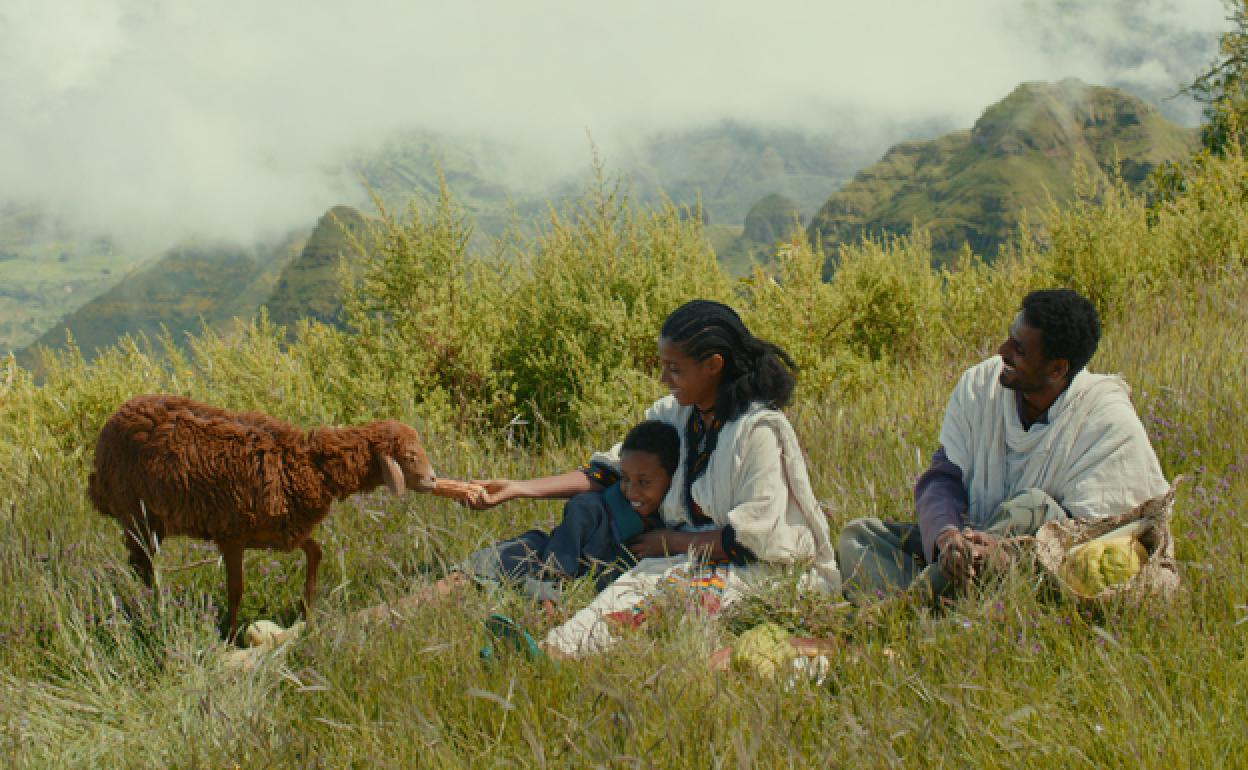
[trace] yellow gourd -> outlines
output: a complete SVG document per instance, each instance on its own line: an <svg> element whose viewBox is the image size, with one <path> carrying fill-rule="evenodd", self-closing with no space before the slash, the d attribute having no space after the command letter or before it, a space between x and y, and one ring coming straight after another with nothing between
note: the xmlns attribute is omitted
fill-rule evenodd
<svg viewBox="0 0 1248 770"><path fill-rule="evenodd" d="M739 637L733 648L732 661L733 668L738 671L749 671L766 678L773 678L782 671L787 671L790 663L796 656L796 651L789 641L791 635L787 630L773 623L765 623L748 630Z"/></svg>
<svg viewBox="0 0 1248 770"><path fill-rule="evenodd" d="M1136 575L1148 558L1147 549L1134 537L1128 535L1106 539L1094 540L1072 550L1064 565L1063 576L1070 585L1085 596L1093 596L1112 586L1124 583Z"/></svg>

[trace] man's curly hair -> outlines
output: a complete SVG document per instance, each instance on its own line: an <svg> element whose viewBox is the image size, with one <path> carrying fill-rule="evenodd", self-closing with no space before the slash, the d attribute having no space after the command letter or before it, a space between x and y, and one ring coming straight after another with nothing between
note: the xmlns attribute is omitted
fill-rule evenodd
<svg viewBox="0 0 1248 770"><path fill-rule="evenodd" d="M1101 334L1101 328L1097 311L1089 300L1071 289L1047 289L1030 292L1022 301L1022 310L1025 323L1041 331L1043 353L1048 360L1067 359L1071 368L1067 376L1071 379L1084 368L1096 350Z"/></svg>

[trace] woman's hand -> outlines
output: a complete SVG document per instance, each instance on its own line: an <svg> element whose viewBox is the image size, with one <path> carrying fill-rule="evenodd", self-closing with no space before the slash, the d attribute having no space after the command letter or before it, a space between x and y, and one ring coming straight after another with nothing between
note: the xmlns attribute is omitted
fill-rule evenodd
<svg viewBox="0 0 1248 770"><path fill-rule="evenodd" d="M483 487L484 492L468 502L469 507L478 510L488 509L513 499L524 496L524 482L508 479L493 479L491 480L478 480L473 482Z"/></svg>
<svg viewBox="0 0 1248 770"><path fill-rule="evenodd" d="M663 557L682 553L688 548L687 544L681 546L679 542L687 538L687 533L682 533L672 529L659 528L642 533L627 544L629 550L637 559Z"/></svg>
<svg viewBox="0 0 1248 770"><path fill-rule="evenodd" d="M676 530L659 528L643 533L626 545L637 559L683 555L691 550L698 551L703 558L716 559L726 559L722 546L722 530L717 529L703 532L684 532Z"/></svg>

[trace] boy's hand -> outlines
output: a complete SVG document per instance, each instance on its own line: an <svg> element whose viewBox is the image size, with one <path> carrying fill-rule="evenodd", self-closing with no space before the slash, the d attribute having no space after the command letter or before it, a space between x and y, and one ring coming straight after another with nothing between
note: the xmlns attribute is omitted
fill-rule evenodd
<svg viewBox="0 0 1248 770"><path fill-rule="evenodd" d="M483 492L474 496L471 500L467 501L468 506L477 510L485 510L518 497L522 496L522 482L506 479L493 479L491 480L474 480L474 483L482 488Z"/></svg>
<svg viewBox="0 0 1248 770"><path fill-rule="evenodd" d="M699 558L726 558L718 544L722 542L720 530L692 533L672 529L661 528L644 532L626 545L637 559L684 555L692 550L696 552Z"/></svg>

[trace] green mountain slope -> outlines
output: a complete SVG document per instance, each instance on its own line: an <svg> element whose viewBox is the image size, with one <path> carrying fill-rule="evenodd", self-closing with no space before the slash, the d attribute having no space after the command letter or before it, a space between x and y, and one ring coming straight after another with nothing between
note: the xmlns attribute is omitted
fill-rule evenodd
<svg viewBox="0 0 1248 770"><path fill-rule="evenodd" d="M787 238L795 228L799 226L802 216L800 208L795 201L778 194L772 194L765 197L754 205L746 215L744 226L744 236L759 244L773 244L777 241Z"/></svg>
<svg viewBox="0 0 1248 770"><path fill-rule="evenodd" d="M66 317L18 354L19 362L31 368L35 363L34 349L41 346L56 348L63 346L68 330L89 359L97 349L113 344L124 334L143 333L154 339L165 328L179 341L187 331L198 331L203 323L220 328L236 317L251 318L275 288L281 268L303 248L303 237L292 237L276 247L254 251L231 247L188 246L173 249L155 262L128 274L121 282Z"/></svg>
<svg viewBox="0 0 1248 770"><path fill-rule="evenodd" d="M773 193L760 200L751 207L746 216L744 226L712 228L708 228L708 233L719 261L732 275L747 276L756 264L768 265L776 253L778 244L793 237L801 237L803 214L795 201L782 195Z"/></svg>
<svg viewBox="0 0 1248 770"><path fill-rule="evenodd" d="M1060 203L1072 198L1080 164L1092 178L1102 180L1115 172L1131 185L1143 185L1152 169L1166 161L1183 159L1196 148L1196 131L1176 126L1142 101L1119 90L1086 85L1072 78L1056 84L1026 83L984 113L971 130L954 132L930 141L900 143L889 150L879 162L858 173L849 184L829 198L809 224L808 236L821 238L825 250L868 236L908 233L915 223L931 230L934 252L947 258L967 243L977 254L992 258L1026 212L1046 205L1049 196Z"/></svg>
<svg viewBox="0 0 1248 770"><path fill-rule="evenodd" d="M301 318L311 318L327 323L337 323L341 307L340 301L339 268L343 257L349 257L357 251L353 238L362 237L368 219L360 211L348 206L336 206L321 217L299 255L283 266L272 293L265 301L272 321L290 328Z"/></svg>
<svg viewBox="0 0 1248 770"><path fill-rule="evenodd" d="M158 330L162 318L173 332L197 328L199 313L211 324L238 315L248 316L265 303L273 321L289 327L305 316L333 323L340 309L337 271L340 257L353 248L344 230L359 233L367 217L352 207L337 206L323 216L297 256L269 266L281 272L262 275L272 293L262 290L261 275L237 254L224 253L222 266L215 276L195 259L170 263L172 254L79 310L36 342L53 347L63 344L65 327L71 329L85 351L110 342L126 332ZM837 145L826 139L815 139L795 131L764 131L727 123L712 129L648 139L637 165L619 172L631 183L638 201L656 201L662 192L678 203L693 205L701 198L713 221L743 222L750 205L772 190L797 194L811 207L848 176L849 160L836 154ZM463 206L483 236L500 234L511 222L536 223L550 205L579 194L584 187L570 182L539 192L514 186L505 150L482 140L457 141L415 130L396 137L378 152L351 159L349 166L386 206L399 209L413 196L435 197L440 171L457 204ZM767 259L771 244L737 243L725 242L725 258L736 272L746 272L752 258ZM190 316L166 293L184 285L195 297ZM197 275L246 287L238 292L199 285ZM787 212L797 204L778 196ZM146 297L150 298L150 307L134 307ZM728 227L736 238L740 226Z"/></svg>
<svg viewBox="0 0 1248 770"><path fill-rule="evenodd" d="M413 197L433 199L439 194L439 172L457 204L469 214L478 229L486 235L500 235L514 218L524 219L537 216L544 212L549 195L544 188L517 183L522 176L513 169L512 158L516 151L485 139L466 137L450 137L423 130L411 130L394 136L380 148L359 155L348 162L348 167L373 194L392 210L402 211Z"/></svg>
<svg viewBox="0 0 1248 770"><path fill-rule="evenodd" d="M618 166L633 183L635 193L643 200L655 199L661 191L674 201L691 205L700 200L712 223L742 224L750 208L766 194L777 194L794 200L802 211L813 211L871 157L869 152L825 134L814 134L798 130L768 129L727 121L704 129L655 135L645 140L635 154L619 159Z"/></svg>
<svg viewBox="0 0 1248 770"><path fill-rule="evenodd" d="M968 242L980 255L992 256L1025 211L1045 205L1048 194L1060 201L1071 197L1077 163L1096 178L1115 172L1138 185L1159 162L1186 156L1195 145L1195 132L1172 125L1142 101L1115 90L1065 80L1058 84L1026 84L986 111L972 130L955 132L933 140L901 143L827 199L861 162L863 149L848 149L830 137L726 122L702 129L640 138L635 150L607 160L608 172L621 174L638 202L653 202L663 195L680 204L701 203L710 220L708 232L724 265L739 274L770 258L778 232L795 211L818 211L807 231L829 247L870 234L905 233L914 222L931 229L936 253L947 256ZM43 238L37 249L28 237L32 220L0 211L0 249L0 279L11 273L23 280L0 280L0 339L59 347L70 329L87 353L127 332L157 333L162 323L174 334L250 314L266 303L276 321L288 326L304 316L332 322L338 311L337 265L349 242L337 224L356 229L366 221L358 211L339 206L323 217L306 244L290 242L263 253L197 247L176 250L113 286L130 266L104 242ZM482 237L500 233L512 221L537 223L548 208L584 190L584 179L543 188L523 184L507 149L483 140L455 139L413 131L346 163L389 207L400 208L414 195L436 195L440 171L456 201L466 209ZM45 332L55 319L72 310L61 323Z"/></svg>

